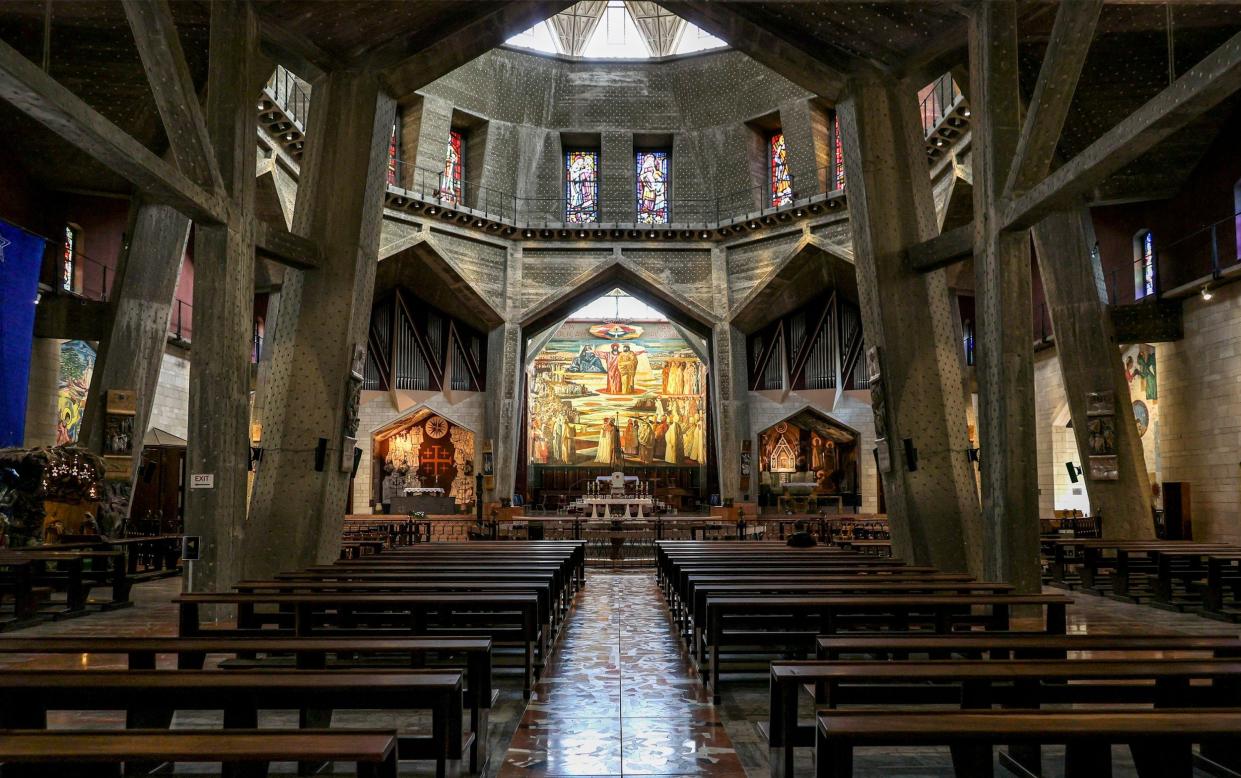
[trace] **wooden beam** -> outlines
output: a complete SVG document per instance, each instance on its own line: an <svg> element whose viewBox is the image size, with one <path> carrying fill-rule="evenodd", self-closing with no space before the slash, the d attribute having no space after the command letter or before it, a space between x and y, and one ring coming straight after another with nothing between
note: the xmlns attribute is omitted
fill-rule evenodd
<svg viewBox="0 0 1241 778"><path fill-rule="evenodd" d="M0 42L0 97L129 181L150 199L170 205L200 223L223 223L228 207L219 195L207 192L88 105L6 43Z"/></svg>
<svg viewBox="0 0 1241 778"><path fill-rule="evenodd" d="M523 31L572 5L571 0L543 0L539 2L504 3L488 13L478 15L453 30L445 32L426 46L420 38L402 37L392 43L371 49L358 57L355 63L360 68L387 71L386 84L391 94L399 98L409 94L501 44L511 36Z"/></svg>
<svg viewBox="0 0 1241 778"><path fill-rule="evenodd" d="M974 249L974 226L972 222L908 247L906 254L906 262L910 270L925 273L947 267L972 257Z"/></svg>
<svg viewBox="0 0 1241 778"><path fill-rule="evenodd" d="M1169 86L1026 193L1009 202L1004 211L1005 229L1026 229L1104 181L1109 176L1241 89L1241 33L1237 33Z"/></svg>
<svg viewBox="0 0 1241 778"><path fill-rule="evenodd" d="M323 266L323 255L320 246L314 241L288 231L281 223L258 221L256 225L256 252L258 257L276 262L300 270L314 270Z"/></svg>
<svg viewBox="0 0 1241 778"><path fill-rule="evenodd" d="M1026 191L1045 176L1050 165L1083 67L1104 0L1073 0L1060 3L1033 94L1026 112L1024 122L1005 188L1005 197Z"/></svg>
<svg viewBox="0 0 1241 778"><path fill-rule="evenodd" d="M333 55L325 51L312 41L303 36L291 31L281 20L260 18L259 24L261 48L266 55L308 81L312 81L328 72L343 67L343 63Z"/></svg>
<svg viewBox="0 0 1241 778"><path fill-rule="evenodd" d="M211 147L204 117L167 0L123 0L123 6L151 88L153 96L168 138L171 152L179 169L197 184L214 192L222 192L223 184Z"/></svg>
<svg viewBox="0 0 1241 778"><path fill-rule="evenodd" d="M810 50L792 43L787 38L765 28L751 17L741 15L738 10L720 3L706 2L702 0L659 0L660 5L719 38L798 85L828 100L836 100L843 90L847 70L851 70L855 64L838 58L833 62L822 50Z"/></svg>

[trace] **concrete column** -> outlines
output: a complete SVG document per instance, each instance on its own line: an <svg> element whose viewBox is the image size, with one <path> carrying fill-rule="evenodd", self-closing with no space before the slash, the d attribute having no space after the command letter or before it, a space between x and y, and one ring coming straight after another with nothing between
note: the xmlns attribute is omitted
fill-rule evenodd
<svg viewBox="0 0 1241 778"><path fill-rule="evenodd" d="M282 569L294 569L335 559L339 545L355 447L347 438L356 437L359 383L350 376L356 347L365 348L378 254L389 135L395 112L395 101L381 93L377 73L337 70L315 83L292 231L318 242L325 258L321 269L287 274L278 319L270 390L264 403L263 458L257 472L246 544L244 573L248 577L268 577Z"/></svg>
<svg viewBox="0 0 1241 778"><path fill-rule="evenodd" d="M1095 244L1093 226L1088 209L1081 207L1052 214L1033 228L1036 254L1055 333L1056 351L1064 381L1075 436L1093 512L1102 516L1105 537L1131 539L1154 537L1149 476L1130 401L1128 385L1107 304L1106 289L1100 259L1090 250ZM1088 392L1113 391L1115 399L1115 434L1118 477L1115 481L1092 479L1089 464L1090 451L1086 399Z"/></svg>
<svg viewBox="0 0 1241 778"><path fill-rule="evenodd" d="M713 326L711 343L712 361L709 374L715 421L715 437L720 493L722 498L732 498L743 503L747 494L753 499L757 499L757 458L752 468L749 490L743 493L740 488L740 459L743 443L748 437L750 428L747 377L746 336L739 330L725 321Z"/></svg>
<svg viewBox="0 0 1241 778"><path fill-rule="evenodd" d="M144 203L137 207L129 229L129 248L113 287L106 336L100 341L79 442L97 452L102 452L107 389L129 389L136 391L137 409L131 479L135 476L140 458L142 439L148 427L162 364L173 300L189 234L190 219L167 205Z"/></svg>
<svg viewBox="0 0 1241 778"><path fill-rule="evenodd" d="M497 502L503 498L511 498L514 491L520 435L524 434L521 417L524 388L524 371L522 361L523 335L521 326L514 322L507 322L489 332L487 354L487 383L484 439L492 443L495 487L484 494L487 502ZM478 441L476 466L481 468L484 441Z"/></svg>
<svg viewBox="0 0 1241 778"><path fill-rule="evenodd" d="M1023 592L1039 590L1038 539L1038 496L1033 369L1033 337L1029 236L1027 230L1004 232L1000 218L1000 204L1021 128L1020 101L1018 86L1016 8L1012 0L999 0L975 5L969 28L971 102L974 118L973 178L975 241L976 337L980 463L984 528L982 547L985 551L983 574L989 580L1010 582Z"/></svg>
<svg viewBox="0 0 1241 778"><path fill-rule="evenodd" d="M923 275L909 270L903 258L906 248L936 235L935 214L916 102L912 88L873 75L852 80L847 96L839 105L861 313L866 345L880 348L882 384L887 408L884 420L891 465L882 475L895 554L917 564L932 564L943 570L981 572L981 528L973 468L967 457L967 435L960 347L952 322L952 306L943 270ZM915 468L906 461L903 440L909 440L917 453Z"/></svg>
<svg viewBox="0 0 1241 778"><path fill-rule="evenodd" d="M186 533L202 537L201 560L192 564L188 585L193 592L224 588L239 578L245 527L248 479L249 365L253 316L256 161L255 71L258 54L257 21L248 4L220 1L211 5L210 66L206 119L213 149L230 203L229 219L224 225L195 225L195 283L193 303L196 315L190 373L187 475L208 474L214 478L211 488L186 489Z"/></svg>

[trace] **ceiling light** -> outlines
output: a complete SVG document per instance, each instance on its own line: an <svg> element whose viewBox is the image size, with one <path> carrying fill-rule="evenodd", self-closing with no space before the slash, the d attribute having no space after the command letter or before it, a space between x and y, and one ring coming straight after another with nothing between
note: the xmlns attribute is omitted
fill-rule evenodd
<svg viewBox="0 0 1241 778"><path fill-rule="evenodd" d="M434 215L438 210L435 206L431 206L426 209L426 212L431 215Z"/></svg>
<svg viewBox="0 0 1241 778"><path fill-rule="evenodd" d="M1201 297L1205 301L1209 301L1213 298L1213 294L1210 290L1209 284L1203 286L1200 292Z"/></svg>
<svg viewBox="0 0 1241 778"><path fill-rule="evenodd" d="M523 237L528 239L532 237L533 237L533 231L529 229L525 229L523 233Z"/></svg>
<svg viewBox="0 0 1241 778"><path fill-rule="evenodd" d="M967 106L968 107L964 107L962 111L962 115L966 117L970 117L971 115L971 111L969 107Z"/></svg>
<svg viewBox="0 0 1241 778"><path fill-rule="evenodd" d="M709 238L709 232L705 230L704 230L700 233L699 237L702 239L706 239Z"/></svg>

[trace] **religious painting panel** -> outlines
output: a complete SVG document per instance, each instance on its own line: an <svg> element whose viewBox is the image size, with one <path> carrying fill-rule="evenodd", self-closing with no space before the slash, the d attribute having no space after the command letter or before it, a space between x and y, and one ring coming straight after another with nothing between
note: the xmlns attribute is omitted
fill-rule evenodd
<svg viewBox="0 0 1241 778"><path fill-rule="evenodd" d="M531 464L623 469L626 465L694 467L706 465L709 429L707 419L707 367L668 321L622 322L572 319L564 323L533 362L529 379L529 411L528 450Z"/></svg>
<svg viewBox="0 0 1241 778"><path fill-rule="evenodd" d="M668 168L669 156L667 151L638 151L636 157L637 219L639 223L650 224L664 224L669 222L668 180L669 173Z"/></svg>
<svg viewBox="0 0 1241 778"><path fill-rule="evenodd" d="M57 409L57 426L56 445L77 442L84 413L87 396L97 352L87 342L80 340L69 340L61 344L59 354Z"/></svg>
<svg viewBox="0 0 1241 778"><path fill-rule="evenodd" d="M599 188L598 175L599 154L595 151L577 150L565 153L565 221L569 223L586 223L598 221L599 214L598 193Z"/></svg>

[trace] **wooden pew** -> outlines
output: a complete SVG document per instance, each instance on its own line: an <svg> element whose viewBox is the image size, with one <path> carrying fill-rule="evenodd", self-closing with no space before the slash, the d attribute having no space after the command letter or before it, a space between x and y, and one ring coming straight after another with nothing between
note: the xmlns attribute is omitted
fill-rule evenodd
<svg viewBox="0 0 1241 778"><path fill-rule="evenodd" d="M432 637L344 638L245 637L170 638L67 637L63 638L16 638L0 640L0 654L18 655L61 654L124 655L129 670L156 670L158 655L172 655L176 669L203 670L208 655L246 657L244 667L264 667L290 656L296 669L321 670L358 667L355 656L369 658L364 668L373 670L375 657L395 657L407 667L421 668L432 654L441 660L451 656L462 656L462 660L449 663L464 668L466 682L465 705L470 715L470 770L476 773L487 763L488 731L491 708L494 702L492 671L492 641L488 638ZM239 662L221 664L222 668L237 667Z"/></svg>
<svg viewBox="0 0 1241 778"><path fill-rule="evenodd" d="M61 550L55 547L29 547L21 549L0 549L0 563L27 560L31 562L31 578L34 586L47 587L65 594L64 608L53 613L59 616L81 615L92 604L107 609L131 605L129 598L130 585L126 579L122 551L87 549ZM91 604L89 597L91 589L98 585L111 586L113 599Z"/></svg>
<svg viewBox="0 0 1241 778"><path fill-rule="evenodd" d="M816 775L820 778L850 778L853 774L853 749L860 747L884 747L917 745L950 747L957 778L990 778L994 775L992 747L999 744L1066 745L1065 778L1094 778L1111 775L1111 747L1115 744L1128 745L1141 778L1192 778L1194 759L1192 744L1224 743L1234 749L1241 726L1241 709L1204 711L987 711L888 712L884 711L823 711L816 720Z"/></svg>
<svg viewBox="0 0 1241 778"><path fill-rule="evenodd" d="M430 615L460 612L481 612L489 614L493 623L505 623L509 626L484 627L485 633L496 642L515 639L523 646L525 663L524 694L528 698L532 690L534 678L534 655L541 634L538 622L538 597L534 594L471 593L393 593L361 594L355 593L287 594L193 593L177 597L181 637L257 636L264 631L251 628L246 616L256 606L271 605L289 609L293 612L292 634L302 637L337 634L359 636L434 635ZM204 627L200 617L201 605L224 605L236 607L238 614L237 627ZM392 613L395 626L386 630L355 627L352 613ZM334 625L324 629L317 623L327 617ZM445 629L440 635L453 634Z"/></svg>
<svg viewBox="0 0 1241 778"><path fill-rule="evenodd" d="M708 684L716 703L720 701L720 653L725 645L784 646L795 640L804 639L806 630L814 634L835 633L848 619L862 615L869 617L868 626L885 626L896 631L906 631L917 621L934 633L947 633L959 625L983 626L987 630L1009 630L1010 608L1018 606L1038 606L1045 610L1045 631L1054 634L1065 633L1067 598L1057 595L892 595L871 594L867 595L833 595L746 597L708 597L706 602L707 632L710 654L710 675L703 674L704 684ZM723 627L734 616L754 617L771 616L785 617L798 628L794 631L762 631L746 630L730 633ZM969 613L975 607L986 607L991 612L983 618Z"/></svg>
<svg viewBox="0 0 1241 778"><path fill-rule="evenodd" d="M836 679L837 661L847 656L850 662L859 662L859 657L906 660L917 654L932 660L958 660L1061 659L1082 653L1187 652L1199 653L1211 658L1241 658L1241 639L1233 635L1197 636L1175 635L1071 635L984 633L962 633L946 635L891 635L869 634L820 636L816 641L817 662L776 662L772 664L769 713L766 729L774 775L791 775L795 748L813 746L813 726L799 726L797 714L799 694L803 687L813 688L817 705L827 705L826 679ZM819 667L827 668L821 675L816 671Z"/></svg>
<svg viewBox="0 0 1241 778"><path fill-rule="evenodd" d="M307 759L326 762L343 761L356 762L358 778L397 778L397 738L391 730L309 731L267 730L245 731L125 731L71 730L41 731L19 730L0 732L0 760L5 778L33 778L40 775L61 778L88 778L121 777L123 762L180 763L220 762L225 765L225 774L265 776L271 763Z"/></svg>
<svg viewBox="0 0 1241 778"><path fill-rule="evenodd" d="M1234 593L1233 602L1238 599L1237 593L1241 588L1241 553L1229 553L1227 554L1210 554L1207 559L1207 571L1203 591L1202 615L1214 618L1234 620L1241 615L1241 611L1228 607L1227 589L1231 588Z"/></svg>
<svg viewBox="0 0 1241 778"><path fill-rule="evenodd" d="M39 606L52 592L51 587L35 587L34 582L34 560L16 555L0 555L0 605L7 598L13 602L13 618L0 618L0 631L7 627L23 626L39 620Z"/></svg>
<svg viewBox="0 0 1241 778"><path fill-rule="evenodd" d="M465 746L462 723L462 674L458 671L317 672L313 671L265 672L80 670L76 671L7 671L0 674L0 724L6 729L47 729L47 711L125 710L131 721L172 709L223 711L225 729L257 729L258 711L284 709L431 710L432 736L398 735L398 759L435 759L437 778L457 773Z"/></svg>

